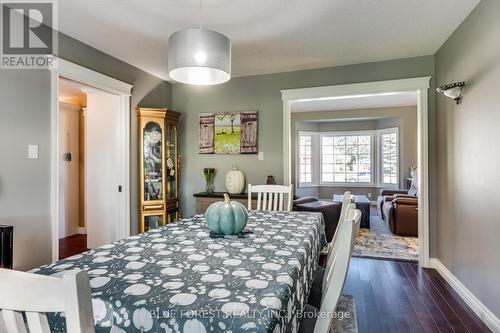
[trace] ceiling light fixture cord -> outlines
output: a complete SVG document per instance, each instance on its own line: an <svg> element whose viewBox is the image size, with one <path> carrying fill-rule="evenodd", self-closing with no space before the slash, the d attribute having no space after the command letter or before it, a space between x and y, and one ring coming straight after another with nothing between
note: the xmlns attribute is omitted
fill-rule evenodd
<svg viewBox="0 0 500 333"><path fill-rule="evenodd" d="M199 28L201 31L202 27L202 4L201 0L199 0Z"/></svg>

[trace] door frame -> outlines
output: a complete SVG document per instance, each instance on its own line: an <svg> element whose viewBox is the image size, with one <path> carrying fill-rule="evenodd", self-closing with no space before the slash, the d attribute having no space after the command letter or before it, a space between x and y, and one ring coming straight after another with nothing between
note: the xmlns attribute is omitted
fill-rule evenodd
<svg viewBox="0 0 500 333"><path fill-rule="evenodd" d="M419 265L423 267L430 267L430 243L429 190L429 110L428 91L430 87L430 76L424 77L350 84L281 90L283 105L283 122L284 126L283 137L283 172L285 185L291 184L291 149L294 145L291 141L291 106L293 102L333 98L349 96L353 97L389 93L413 91L417 92L417 112L418 174L419 195L418 199L419 211L418 218L419 258Z"/></svg>
<svg viewBox="0 0 500 333"><path fill-rule="evenodd" d="M58 158L60 154L58 144L59 137L58 133L59 123L59 78L65 78L120 96L120 106L119 119L115 125L118 129L117 134L117 156L120 163L117 172L117 181L123 188L118 200L118 224L116 228L116 238L120 239L130 236L130 97L133 86L129 84L57 57L56 65L51 69L51 186L51 200L52 262L59 260L59 239L58 235L59 223L59 167Z"/></svg>

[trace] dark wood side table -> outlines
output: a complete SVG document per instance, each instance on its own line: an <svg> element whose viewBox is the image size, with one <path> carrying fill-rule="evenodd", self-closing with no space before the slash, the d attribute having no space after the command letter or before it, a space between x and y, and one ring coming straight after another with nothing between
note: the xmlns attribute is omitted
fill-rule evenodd
<svg viewBox="0 0 500 333"><path fill-rule="evenodd" d="M211 193L203 192L193 194L196 199L196 214L204 214L206 210L211 204L215 202L224 200L224 193L228 192L215 192ZM248 193L244 193L240 194L229 194L230 200L237 201L241 203L246 207L248 206ZM257 199L257 195L256 193L252 195L252 206L255 210Z"/></svg>
<svg viewBox="0 0 500 333"><path fill-rule="evenodd" d="M356 208L360 210L362 215L361 214L361 218L360 227L370 229L370 210L371 202L366 196L362 195L355 195L354 198L354 203L356 204ZM343 196L344 195L334 195L333 197L333 201L339 203L342 207Z"/></svg>

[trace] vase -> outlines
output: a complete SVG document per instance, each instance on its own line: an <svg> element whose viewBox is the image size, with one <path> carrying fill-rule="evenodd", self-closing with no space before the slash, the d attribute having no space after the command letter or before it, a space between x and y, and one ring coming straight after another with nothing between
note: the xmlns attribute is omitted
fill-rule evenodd
<svg viewBox="0 0 500 333"><path fill-rule="evenodd" d="M209 179L208 177L206 180L206 183L205 192L209 193L213 193L214 191L214 183L213 185L214 180L213 178Z"/></svg>
<svg viewBox="0 0 500 333"><path fill-rule="evenodd" d="M243 192L245 188L245 178L243 172L239 170L235 167L233 167L233 169L228 172L226 176L226 189L229 194L239 194Z"/></svg>

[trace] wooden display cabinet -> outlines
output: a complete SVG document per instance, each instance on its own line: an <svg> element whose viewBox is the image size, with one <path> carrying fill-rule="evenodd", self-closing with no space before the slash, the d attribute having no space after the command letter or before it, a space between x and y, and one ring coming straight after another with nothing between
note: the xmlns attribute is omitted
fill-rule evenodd
<svg viewBox="0 0 500 333"><path fill-rule="evenodd" d="M138 108L139 150L139 233L170 223L179 218L179 202L178 198L179 190L179 169L180 161L178 145L178 122L180 114L171 110L165 109Z"/></svg>
<svg viewBox="0 0 500 333"><path fill-rule="evenodd" d="M179 184L181 164L182 160L179 154L179 121L180 113L168 110L165 119L166 136L165 141L166 181L166 223L170 223L180 218L179 201Z"/></svg>

